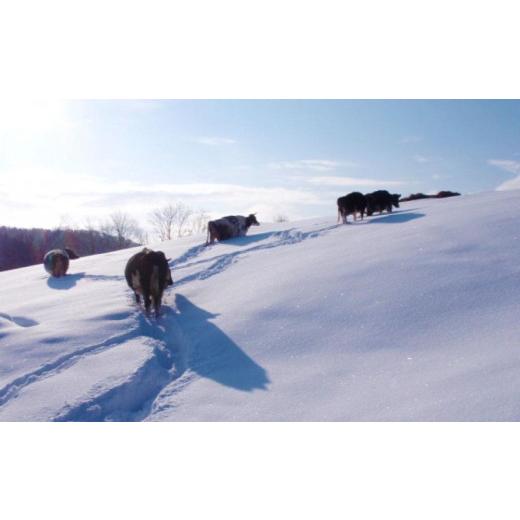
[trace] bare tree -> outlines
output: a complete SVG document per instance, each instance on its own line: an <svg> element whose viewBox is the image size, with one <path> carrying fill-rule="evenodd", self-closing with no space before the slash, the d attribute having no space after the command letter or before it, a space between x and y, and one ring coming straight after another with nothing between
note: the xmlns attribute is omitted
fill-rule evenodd
<svg viewBox="0 0 520 520"><path fill-rule="evenodd" d="M188 229L186 225L193 213L192 209L181 202L171 203L160 208L153 210L149 215L149 220L155 233L161 241L174 239L174 236L179 237L186 233Z"/></svg>
<svg viewBox="0 0 520 520"><path fill-rule="evenodd" d="M181 237L183 233L183 229L186 224L193 213L192 209L181 202L176 204L177 211L175 220L175 224L177 231L177 237Z"/></svg>
<svg viewBox="0 0 520 520"><path fill-rule="evenodd" d="M274 221L276 223L281 223L288 222L289 220L287 216L282 214L279 214L275 216Z"/></svg>
<svg viewBox="0 0 520 520"><path fill-rule="evenodd" d="M172 204L167 205L154 210L149 214L149 221L160 241L171 240L173 234L174 226L177 214L177 207Z"/></svg>
<svg viewBox="0 0 520 520"><path fill-rule="evenodd" d="M109 216L110 220L110 224L112 228L112 232L116 235L120 246L122 248L126 246L130 240L132 236L135 236L136 229L138 228L137 222L127 214L119 211L113 213Z"/></svg>

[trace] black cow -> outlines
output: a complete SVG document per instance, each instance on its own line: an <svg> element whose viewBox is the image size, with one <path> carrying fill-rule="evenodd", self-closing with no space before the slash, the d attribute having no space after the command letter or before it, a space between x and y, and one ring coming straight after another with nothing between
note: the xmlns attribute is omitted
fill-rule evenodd
<svg viewBox="0 0 520 520"><path fill-rule="evenodd" d="M436 196L436 198L445 198L455 196L460 196L460 193L456 192L448 191L439 191Z"/></svg>
<svg viewBox="0 0 520 520"><path fill-rule="evenodd" d="M386 190L379 190L372 193L366 195L367 205L367 215L369 216L373 215L374 212L378 211L381 213L386 210L390 213L392 212L392 206L399 208L399 202L400 194L391 194Z"/></svg>
<svg viewBox="0 0 520 520"><path fill-rule="evenodd" d="M344 196L337 199L338 213L338 223L341 217L343 223L347 224L347 216L352 214L355 221L357 213L359 213L362 221L367 205L366 196L359 192L352 192Z"/></svg>
<svg viewBox="0 0 520 520"><path fill-rule="evenodd" d="M214 221L208 222L208 231L206 245L213 244L215 240L221 241L237 237L245 236L250 226L254 225L256 226L260 225L256 218L255 214L251 214L247 217L241 216L227 216Z"/></svg>
<svg viewBox="0 0 520 520"><path fill-rule="evenodd" d="M145 247L142 251L134 255L128 260L125 270L125 277L130 288L134 291L136 303L140 304L140 295L142 295L144 300L145 309L148 314L152 301L156 316L159 315L163 293L166 287L173 285L171 273L165 254L161 251L153 251Z"/></svg>
<svg viewBox="0 0 520 520"><path fill-rule="evenodd" d="M45 270L54 277L60 277L65 275L69 266L69 259L76 259L80 257L70 248L65 248L61 249L55 249L47 252L44 257L43 262Z"/></svg>

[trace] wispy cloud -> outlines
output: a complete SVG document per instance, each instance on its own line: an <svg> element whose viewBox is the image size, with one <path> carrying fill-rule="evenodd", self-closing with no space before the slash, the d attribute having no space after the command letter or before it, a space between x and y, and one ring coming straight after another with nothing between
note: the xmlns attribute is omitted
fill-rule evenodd
<svg viewBox="0 0 520 520"><path fill-rule="evenodd" d="M495 166L501 169L513 174L520 175L520 161L510 160L503 160L491 159L487 161L489 165Z"/></svg>
<svg viewBox="0 0 520 520"><path fill-rule="evenodd" d="M381 180L366 178L340 177L339 176L318 176L305 179L307 182L315 185L332 186L348 186L352 187L361 186L376 186L380 187L389 186L397 186L405 184L403 181L393 180Z"/></svg>
<svg viewBox="0 0 520 520"><path fill-rule="evenodd" d="M331 171L341 167L357 167L358 163L347 161L340 161L324 159L306 159L302 160L284 161L274 162L268 164L269 168L280 170L300 170L323 171Z"/></svg>
<svg viewBox="0 0 520 520"><path fill-rule="evenodd" d="M405 144L416 143L422 141L422 137L416 136L404 136L400 141L401 144Z"/></svg>
<svg viewBox="0 0 520 520"><path fill-rule="evenodd" d="M492 165L517 176L517 177L504 182L497 187L496 190L501 191L507 190L520 189L520 161L511 160L493 159L488 160L488 164Z"/></svg>
<svg viewBox="0 0 520 520"><path fill-rule="evenodd" d="M423 164L423 163L427 163L431 162L431 158L425 156L420 154L416 154L413 158L416 162Z"/></svg>
<svg viewBox="0 0 520 520"><path fill-rule="evenodd" d="M227 145L236 144L236 140L230 138L220 137L210 137L207 136L203 137L199 137L193 140L200 144L211 146L222 146Z"/></svg>

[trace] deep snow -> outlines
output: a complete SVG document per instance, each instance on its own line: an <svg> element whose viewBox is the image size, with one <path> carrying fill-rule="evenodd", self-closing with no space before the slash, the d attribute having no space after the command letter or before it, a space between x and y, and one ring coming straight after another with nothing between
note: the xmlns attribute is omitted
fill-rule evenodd
<svg viewBox="0 0 520 520"><path fill-rule="evenodd" d="M520 326L519 322L520 190L403 203L398 211L346 226L336 225L334 211L330 217L254 228L249 236L204 248L201 236L154 245L172 258L174 285L167 293L161 319L147 318L135 305L122 273L127 259L139 248L72 260L67 278L51 279L41 265L0 273L0 420L520 420Z"/></svg>

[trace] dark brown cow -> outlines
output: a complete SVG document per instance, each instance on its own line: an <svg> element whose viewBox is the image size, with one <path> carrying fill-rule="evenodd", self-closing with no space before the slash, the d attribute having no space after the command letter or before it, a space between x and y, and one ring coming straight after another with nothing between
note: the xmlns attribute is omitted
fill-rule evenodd
<svg viewBox="0 0 520 520"><path fill-rule="evenodd" d="M367 205L366 197L361 192L352 192L342 197L337 198L338 214L338 223L341 217L343 223L347 225L347 216L352 214L355 221L357 217L357 213L359 213L362 221Z"/></svg>
<svg viewBox="0 0 520 520"><path fill-rule="evenodd" d="M44 257L43 261L45 270L54 277L60 277L65 275L69 266L69 259L76 259L80 257L70 248L66 248L62 249L55 249L47 252Z"/></svg>
<svg viewBox="0 0 520 520"><path fill-rule="evenodd" d="M130 288L134 291L136 303L140 304L140 297L142 294L144 301L145 309L148 314L152 301L156 316L159 315L164 289L168 286L173 285L171 273L166 257L162 251L153 251L145 247L142 251L132 256L128 261L125 270L125 278Z"/></svg>
<svg viewBox="0 0 520 520"><path fill-rule="evenodd" d="M215 240L221 241L237 237L245 236L250 226L255 225L260 225L256 218L255 214L251 214L247 217L241 216L227 216L217 220L208 222L208 232L206 245L213 244Z"/></svg>
<svg viewBox="0 0 520 520"><path fill-rule="evenodd" d="M391 194L386 190L379 190L372 193L366 194L367 206L367 215L372 216L374 212L378 211L380 214L385 210L390 213L392 212L392 206L399 208L400 194Z"/></svg>

